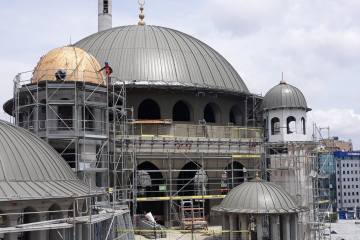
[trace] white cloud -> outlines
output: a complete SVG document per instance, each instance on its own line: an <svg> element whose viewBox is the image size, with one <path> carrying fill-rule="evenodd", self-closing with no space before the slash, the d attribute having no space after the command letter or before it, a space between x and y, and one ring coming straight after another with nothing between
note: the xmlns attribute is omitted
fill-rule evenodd
<svg viewBox="0 0 360 240"><path fill-rule="evenodd" d="M354 148L357 149L360 147L360 114L351 109L338 109L335 108L327 110L314 110L309 113L309 123L314 122L320 127L330 127L330 134L333 136L338 136L346 140L348 139L352 139L354 144Z"/></svg>

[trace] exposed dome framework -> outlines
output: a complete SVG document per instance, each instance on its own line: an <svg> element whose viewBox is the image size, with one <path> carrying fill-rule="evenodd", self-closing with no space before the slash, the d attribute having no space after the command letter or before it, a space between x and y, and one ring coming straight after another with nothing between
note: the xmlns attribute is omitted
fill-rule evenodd
<svg viewBox="0 0 360 240"><path fill-rule="evenodd" d="M295 108L306 109L304 110L309 111L312 109L308 108L306 100L302 92L297 88L283 81L279 84L274 87L267 92L263 100L262 106L263 110L283 109L286 108Z"/></svg>
<svg viewBox="0 0 360 240"><path fill-rule="evenodd" d="M12 125L0 120L0 201L45 199L52 198L68 198L89 196L96 194L92 189L76 177L72 170L61 156L50 146L42 140L26 130Z"/></svg>
<svg viewBox="0 0 360 240"><path fill-rule="evenodd" d="M71 46L67 46L54 49L42 56L38 63L33 72L33 76L31 80L32 83L37 83L43 81L53 81L60 80L56 78L57 71L62 71L64 75L63 81L83 81L89 83L104 85L106 84L103 77L102 73L98 72L101 68L99 63L93 56L82 49L75 47Z"/></svg>
<svg viewBox="0 0 360 240"><path fill-rule="evenodd" d="M208 89L239 93L249 93L248 89L239 75L231 65L216 51L204 43L184 33L172 29L156 26L145 25L145 26L132 25L114 28L94 34L76 43L75 46L81 48L95 56L100 63L109 62L114 71L113 75L120 80L139 86L161 86L186 88L187 87L203 89Z"/></svg>

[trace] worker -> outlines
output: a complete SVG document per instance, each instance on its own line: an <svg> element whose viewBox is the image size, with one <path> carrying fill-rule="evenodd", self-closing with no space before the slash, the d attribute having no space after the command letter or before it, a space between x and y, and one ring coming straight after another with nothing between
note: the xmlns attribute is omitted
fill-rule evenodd
<svg viewBox="0 0 360 240"><path fill-rule="evenodd" d="M108 80L108 83L110 83L111 79L110 75L114 72L113 71L109 64L107 63L109 62L105 62L105 66L98 71L99 72L103 71L104 70L105 70L105 74Z"/></svg>

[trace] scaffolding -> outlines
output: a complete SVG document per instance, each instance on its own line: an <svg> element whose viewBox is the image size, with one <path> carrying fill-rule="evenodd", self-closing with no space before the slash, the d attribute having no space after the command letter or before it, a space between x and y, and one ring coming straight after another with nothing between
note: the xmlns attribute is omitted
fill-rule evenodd
<svg viewBox="0 0 360 240"><path fill-rule="evenodd" d="M114 78L107 79L107 86L87 82L90 74L84 73L75 81L40 81L33 83L31 77L32 71L17 75L14 82L14 115L16 124L31 131L48 142L64 157L75 172L92 186L101 187L109 193L109 200L113 206L127 204L131 209L135 226L145 211L151 210L156 201L155 211L162 213L156 216L159 221L171 227L188 227L189 219L185 215L183 203L191 201L194 218L189 222L195 223L199 219L202 223L209 221L211 207L221 201L230 190L242 182L252 178L263 168L264 149L262 128L258 128L260 99L254 95L245 96L245 126L228 126L208 125L202 122L198 124L181 124L166 120L149 121L134 119L133 109L127 107L126 84ZM149 163L157 168L143 165Z"/></svg>
<svg viewBox="0 0 360 240"><path fill-rule="evenodd" d="M89 184L90 188L97 186L109 195L98 196L94 205L89 206L88 212L91 219L95 220L97 216L92 216L93 209L101 208L114 217L118 209L128 204L126 196L130 189L124 189L124 177L134 169L133 155L125 150L125 146L129 145L127 135L132 131L128 127L128 116L132 117L132 109L126 108L126 97L125 84L114 79L106 79L107 85L89 83L90 77L98 74L66 69L67 73L71 72L76 73L75 81L49 81L44 79L34 82L32 78L32 72L19 73L14 80L13 114L15 124L29 130L46 141L55 148L67 162L76 174ZM119 224L113 218L109 221L106 239L108 238L113 224ZM39 223L36 229L47 226L46 223ZM107 220L102 215L96 222ZM125 136L119 140L117 135ZM12 229L3 229L9 232Z"/></svg>

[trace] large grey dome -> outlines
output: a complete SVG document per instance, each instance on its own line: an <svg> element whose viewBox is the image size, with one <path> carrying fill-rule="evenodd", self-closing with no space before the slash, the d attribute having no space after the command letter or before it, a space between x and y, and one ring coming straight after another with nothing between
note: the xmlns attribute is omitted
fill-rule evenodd
<svg viewBox="0 0 360 240"><path fill-rule="evenodd" d="M268 91L265 96L263 100L262 106L263 110L279 109L284 108L301 108L306 110L307 111L312 110L307 107L307 103L305 98L302 92L297 88L283 81L282 82Z"/></svg>
<svg viewBox="0 0 360 240"><path fill-rule="evenodd" d="M206 89L218 90L228 92L245 93L249 92L244 82L232 66L218 53L213 49L201 41L181 32L167 28L155 26L143 26L134 25L114 28L94 34L76 43L75 46L82 48L93 55L102 64L107 61L114 70L113 76L119 79L125 81L141 86L154 86Z"/></svg>
<svg viewBox="0 0 360 240"><path fill-rule="evenodd" d="M17 200L25 200L51 198L64 198L89 196L89 187L77 178L69 166L54 149L42 140L24 129L17 127L0 120L0 201Z"/></svg>
<svg viewBox="0 0 360 240"><path fill-rule="evenodd" d="M220 205L213 208L214 211L222 212L237 213L262 214L273 214L290 213L299 212L303 209L300 209L290 195L283 190L282 188L275 184L270 182L266 182L259 180L255 180L257 181L252 181L243 183L231 190L223 200Z"/></svg>

